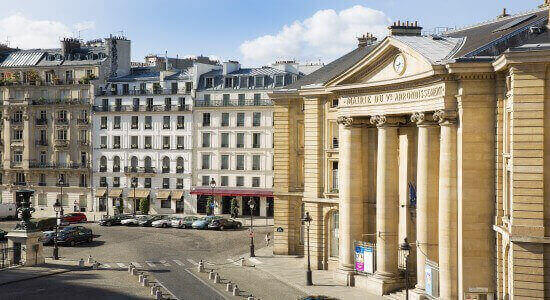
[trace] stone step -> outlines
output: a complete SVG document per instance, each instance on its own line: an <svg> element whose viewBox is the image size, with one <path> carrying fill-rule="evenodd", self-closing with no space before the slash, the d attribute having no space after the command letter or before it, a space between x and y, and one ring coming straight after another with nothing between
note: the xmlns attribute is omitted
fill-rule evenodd
<svg viewBox="0 0 550 300"><path fill-rule="evenodd" d="M405 291L399 291L386 295L384 295L384 299L397 300L401 300L406 299Z"/></svg>

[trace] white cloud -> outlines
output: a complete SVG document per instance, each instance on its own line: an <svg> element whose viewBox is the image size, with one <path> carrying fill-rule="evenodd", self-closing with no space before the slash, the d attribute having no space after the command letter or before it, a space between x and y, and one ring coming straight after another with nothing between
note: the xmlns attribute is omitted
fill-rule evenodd
<svg viewBox="0 0 550 300"><path fill-rule="evenodd" d="M250 41L246 41L240 45L240 51L243 56L245 64L265 64L282 59L297 59L301 61L310 61L320 59L326 62L330 61L344 54L357 46L357 37L366 33L372 33L380 38L386 34L386 28L390 21L384 12L358 5L338 12L332 9L318 11L308 19L301 21L296 21L289 25L285 25L279 32L273 35L264 35Z"/></svg>
<svg viewBox="0 0 550 300"><path fill-rule="evenodd" d="M73 30L67 25L57 21L47 20L32 20L20 13L15 13L4 18L0 19L0 41L4 42L7 38L11 47L17 47L25 49L32 48L55 48L60 46L59 40L64 37L73 36L75 30L95 29L95 23L92 21L85 21L72 25Z"/></svg>

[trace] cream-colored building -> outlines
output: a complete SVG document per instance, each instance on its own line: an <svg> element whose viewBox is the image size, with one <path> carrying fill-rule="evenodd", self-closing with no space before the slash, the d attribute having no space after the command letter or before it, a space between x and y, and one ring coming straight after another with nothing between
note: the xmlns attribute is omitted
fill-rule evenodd
<svg viewBox="0 0 550 300"><path fill-rule="evenodd" d="M358 48L288 87L269 94L274 101L274 140L275 254L303 254L307 242L300 219L308 211L312 218L310 242L313 266L318 269L334 270L334 276L342 282L381 295L404 289L405 254L399 248L406 238L412 247L408 267L411 278L412 297L419 298L429 296L442 299L538 299L550 297L550 191L550 112L548 108L550 85L550 38L548 32L548 8L546 4L535 10L517 15L501 15L496 19L436 36L423 36L416 22L399 22L390 27L390 35L378 42L370 36L362 37Z"/></svg>
<svg viewBox="0 0 550 300"><path fill-rule="evenodd" d="M79 40L69 38L61 41L61 48L21 50L17 49L0 49L0 100L2 104L2 163L0 187L1 193L1 202L16 202L16 191L23 189L30 189L34 191L33 205L36 210L35 216L54 216L52 204L60 197L66 212L75 210L92 213L100 208L93 206L91 194L91 113L94 85L103 82L109 77L126 74L129 70L130 54L130 41L123 38L110 37L84 43Z"/></svg>

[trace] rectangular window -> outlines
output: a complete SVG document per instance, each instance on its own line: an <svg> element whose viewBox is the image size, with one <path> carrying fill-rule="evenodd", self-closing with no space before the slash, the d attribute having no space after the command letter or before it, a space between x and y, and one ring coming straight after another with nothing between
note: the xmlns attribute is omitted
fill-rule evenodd
<svg viewBox="0 0 550 300"><path fill-rule="evenodd" d="M138 136L131 136L131 149L137 149L139 145L138 144Z"/></svg>
<svg viewBox="0 0 550 300"><path fill-rule="evenodd" d="M262 76L256 76L255 79L255 86L258 87L263 87L264 85L264 77Z"/></svg>
<svg viewBox="0 0 550 300"><path fill-rule="evenodd" d="M210 155L208 154L203 154L202 157L202 168L203 170L207 170L210 169Z"/></svg>
<svg viewBox="0 0 550 300"><path fill-rule="evenodd" d="M57 139L60 140L66 140L67 138L67 130L63 129L57 131Z"/></svg>
<svg viewBox="0 0 550 300"><path fill-rule="evenodd" d="M170 116L163 116L163 129L170 129L170 118L171 120Z"/></svg>
<svg viewBox="0 0 550 300"><path fill-rule="evenodd" d="M192 89L192 82L186 82L185 85L185 89L186 93L190 93Z"/></svg>
<svg viewBox="0 0 550 300"><path fill-rule="evenodd" d="M225 80L225 88L232 88L233 86L233 78L231 77L226 77Z"/></svg>
<svg viewBox="0 0 550 300"><path fill-rule="evenodd" d="M237 133L237 138L236 147L239 148L244 148L245 141L244 140L244 133Z"/></svg>
<svg viewBox="0 0 550 300"><path fill-rule="evenodd" d="M228 148L229 146L229 133L225 132L226 133L221 133L221 143L220 147L224 148Z"/></svg>
<svg viewBox="0 0 550 300"><path fill-rule="evenodd" d="M261 146L261 133L253 133L253 143L252 147L255 148L260 148Z"/></svg>
<svg viewBox="0 0 550 300"><path fill-rule="evenodd" d="M152 116L145 116L145 123L144 125L145 129L152 129Z"/></svg>
<svg viewBox="0 0 550 300"><path fill-rule="evenodd" d="M170 187L170 178L163 178L163 189L169 189Z"/></svg>
<svg viewBox="0 0 550 300"><path fill-rule="evenodd" d="M166 98L165 99L165 111L170 111L171 109L171 99L172 98L168 97ZM177 90L177 86L176 87L176 92ZM177 83L175 84L177 85Z"/></svg>
<svg viewBox="0 0 550 300"><path fill-rule="evenodd" d="M210 117L210 113L203 113L203 117L202 126L205 127L209 127L211 123L209 122L211 122Z"/></svg>
<svg viewBox="0 0 550 300"><path fill-rule="evenodd" d="M163 149L170 149L170 136L163 136Z"/></svg>
<svg viewBox="0 0 550 300"><path fill-rule="evenodd" d="M228 186L228 176L221 176L221 186L225 186L224 187Z"/></svg>
<svg viewBox="0 0 550 300"><path fill-rule="evenodd" d="M152 178L148 177L147 176L144 180L144 188L151 188Z"/></svg>
<svg viewBox="0 0 550 300"><path fill-rule="evenodd" d="M331 191L332 192L338 192L338 161L333 161L332 164L332 181L331 186L332 184Z"/></svg>
<svg viewBox="0 0 550 300"><path fill-rule="evenodd" d="M201 185L204 186L209 186L210 178L209 176L205 175L206 176L202 176L201 181Z"/></svg>
<svg viewBox="0 0 550 300"><path fill-rule="evenodd" d="M104 149L107 148L107 136L100 136L100 148Z"/></svg>
<svg viewBox="0 0 550 300"><path fill-rule="evenodd" d="M244 155L237 155L236 158L236 170L244 170L245 160Z"/></svg>
<svg viewBox="0 0 550 300"><path fill-rule="evenodd" d="M152 149L152 137L150 136L144 136L144 148L147 149Z"/></svg>
<svg viewBox="0 0 550 300"><path fill-rule="evenodd" d="M245 113L237 113L237 126L239 127L243 127L245 123Z"/></svg>
<svg viewBox="0 0 550 300"><path fill-rule="evenodd" d="M113 129L121 129L121 116L114 116Z"/></svg>
<svg viewBox="0 0 550 300"><path fill-rule="evenodd" d="M244 186L244 177L242 176L237 176L236 179L236 185L237 187L241 187Z"/></svg>
<svg viewBox="0 0 550 300"><path fill-rule="evenodd" d="M185 127L185 116L177 116L177 129L184 129Z"/></svg>
<svg viewBox="0 0 550 300"><path fill-rule="evenodd" d="M105 177L100 177L100 187L107 187L107 178Z"/></svg>
<svg viewBox="0 0 550 300"><path fill-rule="evenodd" d="M212 77L208 77L206 78L205 79L205 88L212 88L213 86L213 79Z"/></svg>
<svg viewBox="0 0 550 300"><path fill-rule="evenodd" d="M107 118L106 116L102 116L100 120L100 129L107 129Z"/></svg>
<svg viewBox="0 0 550 300"><path fill-rule="evenodd" d="M223 94L222 102L222 106L229 106L230 104L230 95L228 94Z"/></svg>
<svg viewBox="0 0 550 300"><path fill-rule="evenodd" d="M153 109L153 98L147 98L146 101L146 111L152 111Z"/></svg>
<svg viewBox="0 0 550 300"><path fill-rule="evenodd" d="M229 155L222 155L221 158L221 169L224 170L228 170L229 168Z"/></svg>
<svg viewBox="0 0 550 300"><path fill-rule="evenodd" d="M41 186L46 186L46 175L42 173L40 174L39 175L39 180L38 185Z"/></svg>
<svg viewBox="0 0 550 300"><path fill-rule="evenodd" d="M121 145L121 136L113 136L113 149L120 149Z"/></svg>
<svg viewBox="0 0 550 300"><path fill-rule="evenodd" d="M252 177L252 187L260 187L260 177Z"/></svg>
<svg viewBox="0 0 550 300"><path fill-rule="evenodd" d="M13 130L13 138L15 141L19 141L23 139L23 130Z"/></svg>
<svg viewBox="0 0 550 300"><path fill-rule="evenodd" d="M113 187L120 187L120 177L113 177Z"/></svg>
<svg viewBox="0 0 550 300"><path fill-rule="evenodd" d="M260 126L261 126L261 112L254 112L253 115L253 126L257 127Z"/></svg>
<svg viewBox="0 0 550 300"><path fill-rule="evenodd" d="M229 113L222 113L221 125L222 127L226 127L229 126Z"/></svg>
<svg viewBox="0 0 550 300"><path fill-rule="evenodd" d="M252 163L252 170L260 170L260 155L253 155L252 158L253 162Z"/></svg>
<svg viewBox="0 0 550 300"><path fill-rule="evenodd" d="M140 98L133 98L133 111L139 111L140 103Z"/></svg>
<svg viewBox="0 0 550 300"><path fill-rule="evenodd" d="M183 189L184 187L184 183L183 178L177 178L176 185L176 189Z"/></svg>
<svg viewBox="0 0 550 300"><path fill-rule="evenodd" d="M332 99L331 104L331 108L335 108L338 107L339 103L339 99L337 97L336 99Z"/></svg>
<svg viewBox="0 0 550 300"><path fill-rule="evenodd" d="M184 136L177 136L177 147L178 149L182 149L186 148L184 146Z"/></svg>
<svg viewBox="0 0 550 300"><path fill-rule="evenodd" d="M238 94L238 105L240 106L244 106L245 104L245 94Z"/></svg>
<svg viewBox="0 0 550 300"><path fill-rule="evenodd" d="M87 181L86 174L80 174L79 187L86 187L87 185Z"/></svg>
<svg viewBox="0 0 550 300"><path fill-rule="evenodd" d="M207 148L211 147L211 134L207 132L203 132L202 135L202 146L203 148Z"/></svg>
<svg viewBox="0 0 550 300"><path fill-rule="evenodd" d="M139 117L137 116L132 116L131 119L131 129L138 129L139 125Z"/></svg>
<svg viewBox="0 0 550 300"><path fill-rule="evenodd" d="M282 75L278 75L276 76L275 77L275 86L283 86L284 82L284 76Z"/></svg>

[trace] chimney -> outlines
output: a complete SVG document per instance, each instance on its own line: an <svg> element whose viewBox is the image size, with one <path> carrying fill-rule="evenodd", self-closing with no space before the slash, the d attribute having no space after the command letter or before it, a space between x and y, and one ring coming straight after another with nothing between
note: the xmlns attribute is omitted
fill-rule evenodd
<svg viewBox="0 0 550 300"><path fill-rule="evenodd" d="M365 34L367 35L363 35L357 38L358 42L358 48L362 47L369 46L373 45L377 40L377 39L373 34L369 33Z"/></svg>
<svg viewBox="0 0 550 300"><path fill-rule="evenodd" d="M499 20L500 18L504 18L510 16L510 14L508 14L506 8L503 8L502 14L498 16Z"/></svg>
<svg viewBox="0 0 550 300"><path fill-rule="evenodd" d="M61 42L61 49L63 57L65 58L70 54L75 52L75 50L79 50L81 46L79 40L74 38L63 38Z"/></svg>
<svg viewBox="0 0 550 300"><path fill-rule="evenodd" d="M390 36L421 36L422 29L423 28L418 25L418 21L411 22L407 21L402 23L399 19L398 21L394 22L392 26L388 27Z"/></svg>

